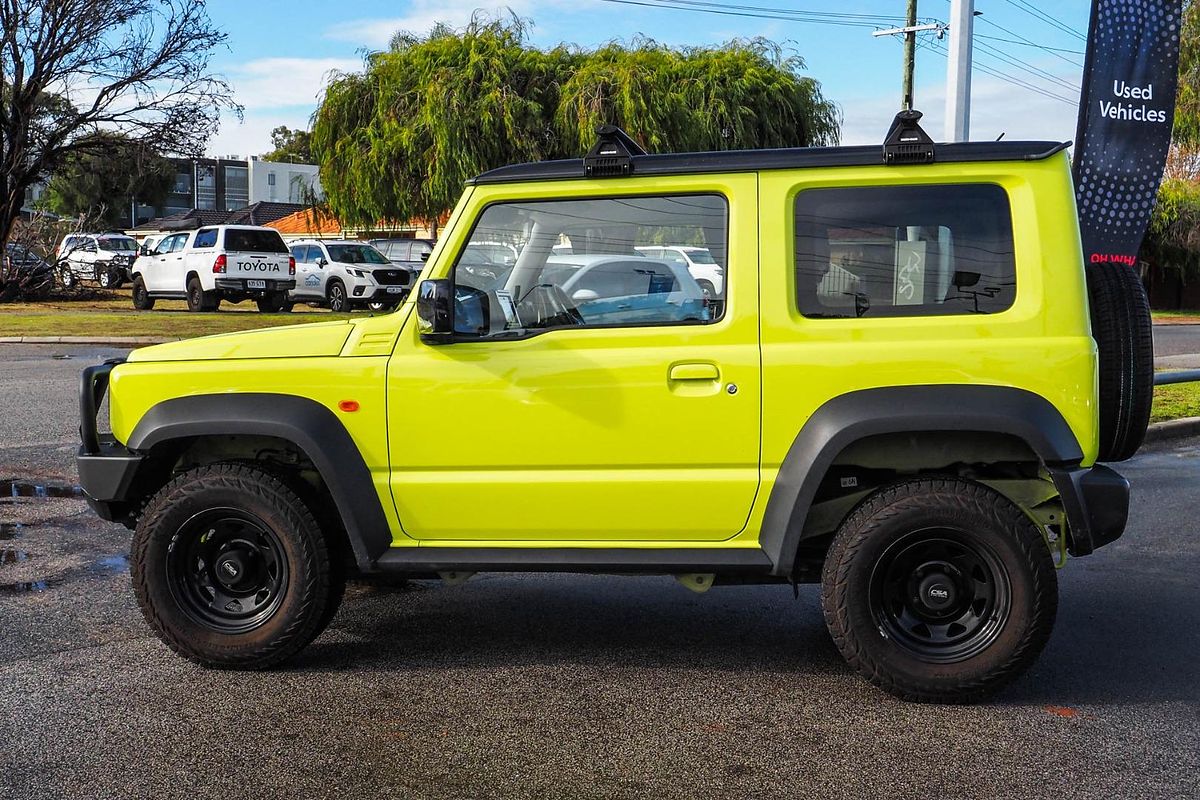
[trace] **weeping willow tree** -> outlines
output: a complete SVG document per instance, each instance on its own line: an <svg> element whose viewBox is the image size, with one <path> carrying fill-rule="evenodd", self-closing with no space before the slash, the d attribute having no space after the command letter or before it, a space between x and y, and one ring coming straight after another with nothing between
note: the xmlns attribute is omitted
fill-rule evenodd
<svg viewBox="0 0 1200 800"><path fill-rule="evenodd" d="M424 37L398 33L388 51L369 55L363 71L334 77L314 117L311 143L330 208L345 224L369 225L381 219L436 219L451 208L467 179L483 171L516 162L580 156L591 146L598 123L619 124L650 151L691 151L836 144L841 116L814 80L802 74L803 62L764 40L736 40L717 48L670 48L649 39L613 43L592 52L565 46L547 50L531 47L523 20L477 17L461 31L440 24Z"/></svg>

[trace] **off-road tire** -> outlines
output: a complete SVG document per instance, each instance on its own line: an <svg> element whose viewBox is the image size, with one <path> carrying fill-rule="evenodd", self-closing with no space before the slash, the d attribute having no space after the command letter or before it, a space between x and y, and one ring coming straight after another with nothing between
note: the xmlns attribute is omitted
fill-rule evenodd
<svg viewBox="0 0 1200 800"><path fill-rule="evenodd" d="M1154 379L1152 322L1148 299L1142 282L1134 269L1120 264L1089 264L1086 269L1093 335L1098 345L1099 367L1099 394L1098 399L1100 442L1099 459L1103 461L1120 461L1130 458L1142 445L1150 418Z"/></svg>
<svg viewBox="0 0 1200 800"><path fill-rule="evenodd" d="M202 285L197 277L192 277L187 284L187 307L190 312L209 312L216 311L220 304L220 296L215 292L207 292L203 290Z"/></svg>
<svg viewBox="0 0 1200 800"><path fill-rule="evenodd" d="M256 298L256 304L259 311L263 313L272 313L289 312L292 310L293 304L288 301L286 292L273 292L261 298Z"/></svg>
<svg viewBox="0 0 1200 800"><path fill-rule="evenodd" d="M155 633L177 654L211 668L266 669L290 658L310 642L333 615L329 611L340 593L340 581L336 581L326 540L311 510L293 490L271 473L243 463L222 463L193 469L174 478L151 498L140 518L133 538L131 571L138 604ZM200 623L184 607L172 587L180 576L171 574L168 557L174 547L186 547L188 542L176 538L194 516L215 509L233 509L252 516L281 542L289 575L278 606L252 630L228 634Z"/></svg>
<svg viewBox="0 0 1200 800"><path fill-rule="evenodd" d="M842 523L826 556L822 581L822 609L836 647L855 670L873 684L906 701L962 704L987 697L1019 674L1039 655L1051 633L1058 605L1056 572L1043 535L1021 509L992 489L963 479L917 479L885 487L869 497ZM992 554L1007 578L1008 612L982 650L950 663L937 663L928 657L914 655L898 636L889 639L871 600L879 567L904 542L938 538L935 531L953 530Z"/></svg>
<svg viewBox="0 0 1200 800"><path fill-rule="evenodd" d="M351 302L348 296L345 285L339 280L335 278L329 281L326 292L326 301L330 310L336 312L349 312L351 309Z"/></svg>
<svg viewBox="0 0 1200 800"><path fill-rule="evenodd" d="M153 310L155 303L155 299L149 296L142 276L139 275L134 278L132 288L132 301L133 305L136 310Z"/></svg>

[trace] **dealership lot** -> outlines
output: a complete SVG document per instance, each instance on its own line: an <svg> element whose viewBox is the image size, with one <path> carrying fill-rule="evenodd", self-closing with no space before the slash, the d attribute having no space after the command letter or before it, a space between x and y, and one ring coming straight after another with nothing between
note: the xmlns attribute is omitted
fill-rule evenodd
<svg viewBox="0 0 1200 800"><path fill-rule="evenodd" d="M453 589L433 582L353 586L330 629L284 670L268 673L209 672L182 661L151 636L133 602L125 559L130 533L97 520L77 498L0 498L0 797L280 797L307 796L463 797L1072 796L1180 797L1200 794L1200 615L1196 576L1200 570L1200 439L1146 451L1122 467L1135 486L1131 526L1123 539L1060 573L1062 600L1055 635L1034 668L995 701L975 707L908 706L872 689L849 672L825 633L814 587L730 587L695 596L668 578L485 575ZM107 351L79 350L63 361L43 347L0 351L9 365L0 379L0 477L70 478L77 372Z"/></svg>

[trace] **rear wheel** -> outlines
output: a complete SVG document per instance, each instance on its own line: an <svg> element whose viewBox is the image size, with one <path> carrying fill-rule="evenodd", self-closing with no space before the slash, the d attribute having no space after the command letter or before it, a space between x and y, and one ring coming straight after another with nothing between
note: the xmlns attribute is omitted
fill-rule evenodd
<svg viewBox="0 0 1200 800"><path fill-rule="evenodd" d="M139 275L134 278L132 289L132 300L134 308L138 310L152 310L156 301L149 296L142 276Z"/></svg>
<svg viewBox="0 0 1200 800"><path fill-rule="evenodd" d="M198 277L192 277L187 283L187 306L189 311L195 312L216 311L220 304L220 297L214 292L205 292Z"/></svg>
<svg viewBox="0 0 1200 800"><path fill-rule="evenodd" d="M257 309L261 312L267 313L290 312L294 304L288 301L288 297L286 292L274 292L256 300Z"/></svg>
<svg viewBox="0 0 1200 800"><path fill-rule="evenodd" d="M1141 447L1149 422L1153 393L1153 341L1151 316L1146 292L1138 275L1132 268L1117 264L1088 264L1087 277L1093 334L1098 346L1099 376L1099 394L1100 460L1118 461L1130 458Z"/></svg>
<svg viewBox="0 0 1200 800"><path fill-rule="evenodd" d="M178 654L208 667L262 669L278 663L297 653L321 631L341 590L333 584L343 579L332 571L327 543L315 518L300 497L275 476L246 464L217 464L192 470L173 479L151 499L139 522L133 541L132 575L139 606L157 635Z"/></svg>
<svg viewBox="0 0 1200 800"><path fill-rule="evenodd" d="M349 301L344 284L340 280L334 279L329 282L327 290L327 303L330 310L336 312L347 312L351 310Z"/></svg>
<svg viewBox="0 0 1200 800"><path fill-rule="evenodd" d="M1042 534L1021 509L988 487L958 479L927 479L903 483L881 490L867 500L843 523L827 555L823 573L822 607L833 640L850 665L870 682L903 699L924 702L969 702L991 694L1024 670L1038 656L1049 637L1057 610L1057 576Z"/></svg>
<svg viewBox="0 0 1200 800"><path fill-rule="evenodd" d="M392 303L371 301L367 303L367 308L372 311L378 313L387 313L393 311L398 306Z"/></svg>

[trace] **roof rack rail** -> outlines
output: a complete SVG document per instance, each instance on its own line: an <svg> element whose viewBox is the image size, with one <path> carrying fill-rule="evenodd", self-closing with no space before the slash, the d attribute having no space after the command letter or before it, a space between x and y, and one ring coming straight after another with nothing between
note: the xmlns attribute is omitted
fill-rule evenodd
<svg viewBox="0 0 1200 800"><path fill-rule="evenodd" d="M920 126L919 121L924 114L915 110L905 110L898 112L886 136L883 146L883 155L884 163L890 165L932 163L935 159L935 148L933 140Z"/></svg>
<svg viewBox="0 0 1200 800"><path fill-rule="evenodd" d="M633 156L646 155L646 151L618 126L605 124L597 127L596 132L599 138L584 158L584 177L617 177L629 175L633 172Z"/></svg>

